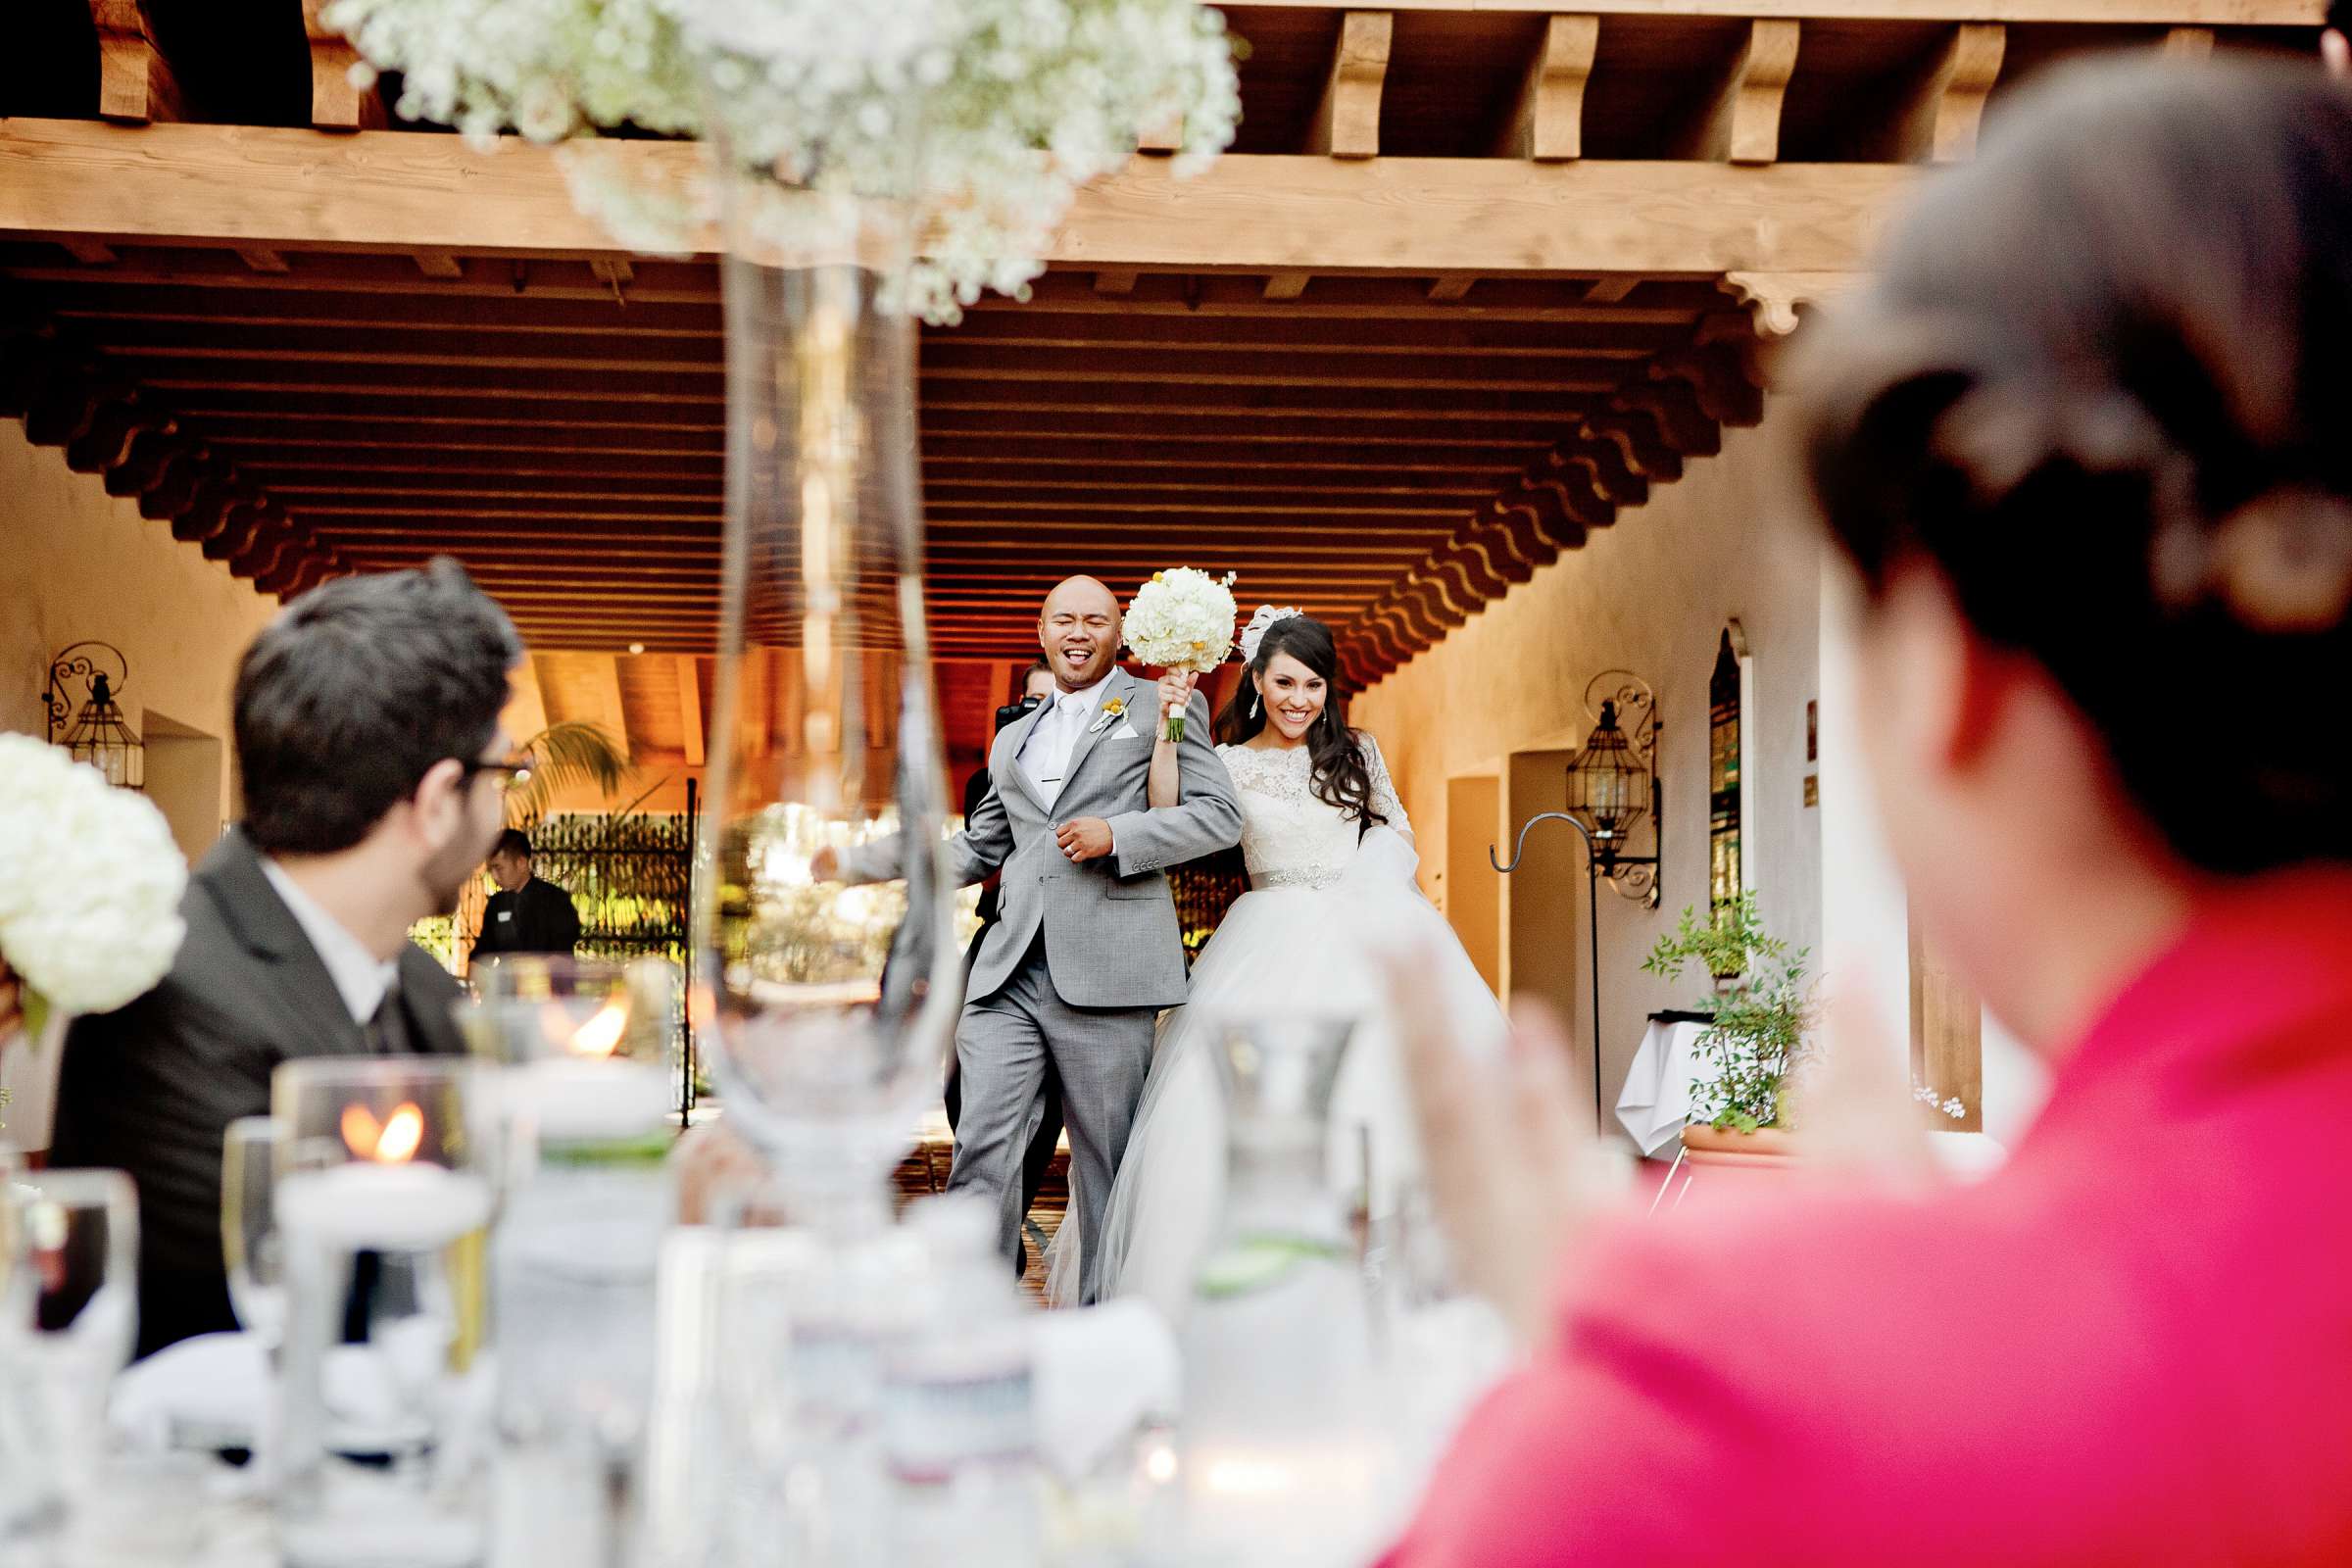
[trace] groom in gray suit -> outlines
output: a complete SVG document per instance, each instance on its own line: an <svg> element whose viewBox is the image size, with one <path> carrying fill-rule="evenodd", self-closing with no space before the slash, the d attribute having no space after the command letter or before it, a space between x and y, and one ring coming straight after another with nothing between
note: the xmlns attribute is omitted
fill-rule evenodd
<svg viewBox="0 0 2352 1568"><path fill-rule="evenodd" d="M997 1205L1002 1251L1018 1266L1022 1158L1050 1059L1062 1081L1089 1302L1097 1296L1097 1250L1102 1215L1151 1064L1156 1011L1185 1002L1187 981L1176 911L1162 869L1234 846L1242 829L1237 795L1210 742L1206 699L1193 696L1180 754L1182 794L1176 808L1150 810L1146 785L1158 718L1152 686L1114 666L1122 626L1116 598L1095 578L1072 577L1052 590L1039 620L1039 638L1056 685L1053 700L998 734L990 758L991 787L953 845L957 880L970 884L1001 868L1001 915L974 959L956 1042L964 1097L949 1189L975 1191ZM813 868L820 879L878 881L900 874L897 841L882 841Z"/></svg>

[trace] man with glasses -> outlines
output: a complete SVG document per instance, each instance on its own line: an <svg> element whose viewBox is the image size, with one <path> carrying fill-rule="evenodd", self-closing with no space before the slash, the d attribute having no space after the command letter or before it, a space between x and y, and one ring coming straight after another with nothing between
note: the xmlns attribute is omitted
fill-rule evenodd
<svg viewBox="0 0 2352 1568"><path fill-rule="evenodd" d="M236 1327L225 1288L220 1220L222 1139L233 1119L268 1112L271 1069L294 1056L462 1053L450 1008L459 987L407 934L416 920L449 912L504 826L504 788L523 768L498 722L522 647L507 615L450 561L423 569L339 579L295 600L245 651L234 685L233 727L245 814L195 869L181 906L188 933L171 971L155 989L114 1013L78 1019L69 1034L61 1069L53 1163L121 1167L135 1178L141 1204L139 1353L196 1334Z"/></svg>

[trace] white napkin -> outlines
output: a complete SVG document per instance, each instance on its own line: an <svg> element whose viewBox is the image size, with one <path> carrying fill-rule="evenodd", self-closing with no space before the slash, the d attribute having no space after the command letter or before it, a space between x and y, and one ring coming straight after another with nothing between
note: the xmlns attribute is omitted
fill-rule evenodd
<svg viewBox="0 0 2352 1568"><path fill-rule="evenodd" d="M110 1420L119 1435L136 1451L158 1453L175 1446L208 1447L251 1446L265 1419L271 1385L266 1352L255 1335L218 1332L181 1341L131 1366L119 1377L111 1394Z"/></svg>
<svg viewBox="0 0 2352 1568"><path fill-rule="evenodd" d="M1040 1459L1054 1473L1071 1480L1086 1475L1137 1427L1147 1421L1172 1420L1180 1407L1181 1364L1175 1333L1157 1311L1141 1299L1125 1298L1096 1307L1042 1313L1037 1316L1033 1390Z"/></svg>
<svg viewBox="0 0 2352 1568"><path fill-rule="evenodd" d="M1698 1075L1690 1047L1703 1026L1690 1023L1650 1022L1626 1076L1616 1107L1617 1119L1645 1158L1661 1155L1677 1142L1690 1110L1692 1091Z"/></svg>

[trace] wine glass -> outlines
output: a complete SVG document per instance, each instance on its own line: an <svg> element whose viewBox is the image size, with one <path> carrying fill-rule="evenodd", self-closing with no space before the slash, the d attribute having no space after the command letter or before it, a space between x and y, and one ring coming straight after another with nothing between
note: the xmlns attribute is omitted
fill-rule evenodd
<svg viewBox="0 0 2352 1568"><path fill-rule="evenodd" d="M233 1120L224 1137L221 1220L223 1251L232 1305L238 1321L271 1354L281 1342L285 1307L283 1251L275 1221L274 1179L286 1136L284 1124L266 1115Z"/></svg>
<svg viewBox="0 0 2352 1568"><path fill-rule="evenodd" d="M698 853L697 964L691 1008L727 1117L770 1157L793 1218L841 1237L870 1233L889 1219L889 1171L913 1143L923 1105L936 1096L961 986L949 896L945 775L932 687L915 435L914 331L904 306L912 225L906 209L795 184L723 137L715 152L727 213L728 475L721 626L710 798Z"/></svg>

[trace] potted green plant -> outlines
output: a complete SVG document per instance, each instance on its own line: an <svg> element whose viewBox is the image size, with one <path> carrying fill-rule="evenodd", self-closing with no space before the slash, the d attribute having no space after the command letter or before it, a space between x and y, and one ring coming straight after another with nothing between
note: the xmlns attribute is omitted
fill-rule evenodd
<svg viewBox="0 0 2352 1568"><path fill-rule="evenodd" d="M1808 950L1793 950L1765 930L1752 892L1703 916L1686 907L1675 932L1661 938L1642 964L1644 971L1678 981L1694 962L1715 978L1715 990L1693 1005L1711 1020L1693 1046L1697 1059L1708 1071L1694 1086L1684 1145L1693 1155L1777 1156L1788 1152L1784 1094L1790 1072L1803 1056L1813 1003L1807 977Z"/></svg>

